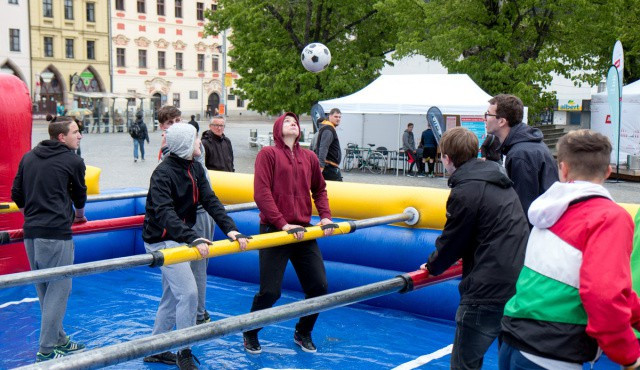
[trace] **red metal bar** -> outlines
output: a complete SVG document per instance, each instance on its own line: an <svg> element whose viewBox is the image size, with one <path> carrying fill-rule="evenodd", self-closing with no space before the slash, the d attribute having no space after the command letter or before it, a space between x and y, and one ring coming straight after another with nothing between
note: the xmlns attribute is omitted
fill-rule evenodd
<svg viewBox="0 0 640 370"><path fill-rule="evenodd" d="M115 230L120 230L141 227L144 220L144 215L138 215L119 218L107 219L91 221L73 224L71 228L73 235L92 233ZM0 232L0 245L18 242L23 240L24 236L24 232L23 229L16 229Z"/></svg>
<svg viewBox="0 0 640 370"><path fill-rule="evenodd" d="M431 276L427 270L417 270L401 275L408 283L406 288L401 292L408 292L432 285L445 280L449 280L459 276L462 274L462 264L455 264L443 273L436 276L432 275Z"/></svg>

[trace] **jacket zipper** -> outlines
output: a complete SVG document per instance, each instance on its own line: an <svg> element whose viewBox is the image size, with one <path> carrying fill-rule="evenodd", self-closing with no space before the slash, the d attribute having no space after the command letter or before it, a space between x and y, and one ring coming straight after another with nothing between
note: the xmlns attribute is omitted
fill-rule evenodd
<svg viewBox="0 0 640 370"><path fill-rule="evenodd" d="M194 204L197 204L198 202L198 192L195 181L191 173L190 168L191 168L190 165L187 169L187 171L188 175L191 180L192 184L193 196Z"/></svg>

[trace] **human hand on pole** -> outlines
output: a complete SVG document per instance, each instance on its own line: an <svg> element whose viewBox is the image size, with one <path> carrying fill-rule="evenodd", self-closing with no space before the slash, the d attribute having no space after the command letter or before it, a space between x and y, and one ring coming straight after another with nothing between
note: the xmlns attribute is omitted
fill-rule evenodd
<svg viewBox="0 0 640 370"><path fill-rule="evenodd" d="M83 223L87 222L87 218L85 216L84 208L80 208L82 209L76 209L75 212L75 217L73 221L73 223Z"/></svg>
<svg viewBox="0 0 640 370"><path fill-rule="evenodd" d="M302 229L301 231L297 231L293 233L295 239L300 240L304 239L304 227L297 225L291 224L287 224L281 228L284 231L288 231L294 229Z"/></svg>
<svg viewBox="0 0 640 370"><path fill-rule="evenodd" d="M323 226L326 225L330 225L334 224L332 220L328 218L325 218L321 219L319 224L317 224ZM324 228L323 233L324 231L324 236L329 236L333 234L334 232L334 227L326 227L328 228Z"/></svg>
<svg viewBox="0 0 640 370"><path fill-rule="evenodd" d="M248 238L244 235L240 233L237 231L230 231L227 235L231 240L238 241L241 251L245 251L249 242Z"/></svg>

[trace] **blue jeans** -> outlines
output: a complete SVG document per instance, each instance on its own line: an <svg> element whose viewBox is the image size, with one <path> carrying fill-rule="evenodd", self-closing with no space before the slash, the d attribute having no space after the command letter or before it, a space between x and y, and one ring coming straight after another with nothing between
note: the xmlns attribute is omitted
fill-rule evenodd
<svg viewBox="0 0 640 370"><path fill-rule="evenodd" d="M503 316L504 305L460 305L456 313L456 329L453 349L451 359L451 369L481 369L484 355L493 342L499 335L501 327L501 320Z"/></svg>
<svg viewBox="0 0 640 370"><path fill-rule="evenodd" d="M144 139L140 140L141 139L133 139L133 153L134 159L138 160L138 146L140 147L140 151L141 159L144 160L145 158L144 143Z"/></svg>
<svg viewBox="0 0 640 370"><path fill-rule="evenodd" d="M536 364L529 360L521 354L521 352L505 343L502 343L501 347L499 351L499 370L544 370L544 368Z"/></svg>

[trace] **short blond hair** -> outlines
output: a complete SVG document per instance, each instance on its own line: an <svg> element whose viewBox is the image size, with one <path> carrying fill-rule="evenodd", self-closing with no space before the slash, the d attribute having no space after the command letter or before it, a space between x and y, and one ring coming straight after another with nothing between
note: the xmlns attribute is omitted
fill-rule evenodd
<svg viewBox="0 0 640 370"><path fill-rule="evenodd" d="M479 144L477 136L474 133L467 129L462 127L456 127L447 130L443 135L440 141L440 147L443 155L447 155L455 167L457 168L469 160L477 157Z"/></svg>

